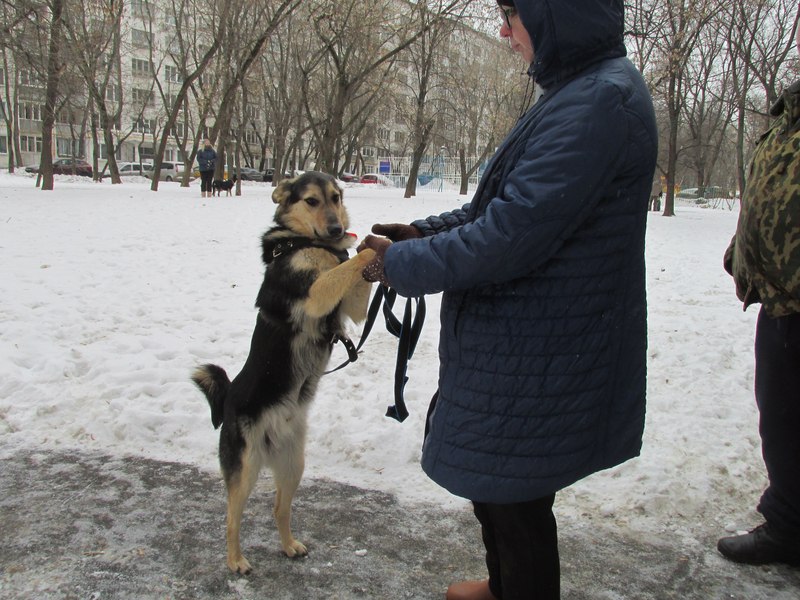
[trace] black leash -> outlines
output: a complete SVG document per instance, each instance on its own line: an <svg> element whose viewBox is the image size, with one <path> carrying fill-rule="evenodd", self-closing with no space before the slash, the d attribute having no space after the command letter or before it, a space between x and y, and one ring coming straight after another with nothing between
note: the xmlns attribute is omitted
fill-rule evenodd
<svg viewBox="0 0 800 600"><path fill-rule="evenodd" d="M360 350L372 329L383 298L383 286L379 285L369 307L362 334L357 346L348 338L339 334L334 336L333 343L341 341L344 345L348 353L348 359L344 362L335 368L324 372L324 374L332 373L341 369L351 363L356 361Z"/></svg>
<svg viewBox="0 0 800 600"><path fill-rule="evenodd" d="M383 310L387 331L399 339L394 382L394 396L395 404L388 407L386 415L402 423L408 415L404 399L404 387L408 380L407 374L407 365L414 352L421 333L426 311L424 296L416 298L407 298L402 322L391 312L398 293L393 289L380 286L383 290L384 299ZM412 320L412 302L415 302L417 306Z"/></svg>
<svg viewBox="0 0 800 600"><path fill-rule="evenodd" d="M324 373L331 373L340 369L357 359L359 351L370 333L382 304L385 324L388 332L399 339L394 384L394 396L395 404L388 407L386 415L400 422L404 421L409 414L404 401L404 387L408 379L406 374L408 362L412 357L421 333L426 311L424 296L416 298L407 298L402 323L394 314L392 310L397 297L397 291L379 284L370 305L362 334L357 346L353 345L352 341L342 336L336 336L333 342L342 341L348 352L348 360L337 367ZM412 303L417 304L412 319Z"/></svg>

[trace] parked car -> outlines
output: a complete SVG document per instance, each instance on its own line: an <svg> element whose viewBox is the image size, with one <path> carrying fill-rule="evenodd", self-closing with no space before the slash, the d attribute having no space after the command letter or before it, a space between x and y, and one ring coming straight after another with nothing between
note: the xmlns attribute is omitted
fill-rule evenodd
<svg viewBox="0 0 800 600"><path fill-rule="evenodd" d="M713 185L702 188L685 188L676 194L676 198L695 200L701 198L716 198L727 197L727 195L721 187Z"/></svg>
<svg viewBox="0 0 800 600"><path fill-rule="evenodd" d="M88 177L92 177L93 173L92 167L86 160L66 158L68 159L58 159L53 164L53 174L74 174Z"/></svg>
<svg viewBox="0 0 800 600"><path fill-rule="evenodd" d="M364 175L360 178L359 183L366 184L377 184L389 187L394 187L394 184L391 179L381 174L369 173Z"/></svg>
<svg viewBox="0 0 800 600"><path fill-rule="evenodd" d="M342 172L340 176L339 177L340 180L346 182L358 182L359 178L357 175L347 172Z"/></svg>
<svg viewBox="0 0 800 600"><path fill-rule="evenodd" d="M170 182L180 180L183 176L185 169L184 164L179 162L163 161L161 165L159 180ZM153 178L154 167L146 176L151 179Z"/></svg>
<svg viewBox="0 0 800 600"><path fill-rule="evenodd" d="M268 182L272 182L274 177L274 169L270 168L264 172L263 181ZM287 171L284 174L284 178L291 178L292 176L291 172Z"/></svg>
<svg viewBox="0 0 800 600"><path fill-rule="evenodd" d="M120 176L124 178L129 177L136 176L149 177L149 173L152 173L153 165L146 163L118 162L117 164ZM107 169L104 177L110 177L110 174Z"/></svg>
<svg viewBox="0 0 800 600"><path fill-rule="evenodd" d="M92 167L87 161L80 159L75 159L68 158L64 159L59 159L53 162L53 174L61 174L68 175L75 174L81 176L92 177L93 171ZM39 165L32 165L25 168L25 171L29 173L39 173Z"/></svg>
<svg viewBox="0 0 800 600"><path fill-rule="evenodd" d="M246 181L263 181L264 174L256 169L248 167L240 167L240 176L241 180ZM236 172L234 168L233 173Z"/></svg>

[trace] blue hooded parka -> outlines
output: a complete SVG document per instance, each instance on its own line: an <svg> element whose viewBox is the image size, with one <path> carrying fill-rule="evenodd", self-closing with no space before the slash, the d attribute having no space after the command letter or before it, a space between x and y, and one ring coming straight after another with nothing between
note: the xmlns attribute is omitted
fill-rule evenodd
<svg viewBox="0 0 800 600"><path fill-rule="evenodd" d="M504 503L531 501L554 492L590 474L639 455L644 425L647 336L644 249L647 208L657 155L657 133L651 98L641 75L624 55L622 0L516 0L517 11L532 41L535 57L529 72L545 93L520 119L493 157L470 204L457 211L415 222L425 237L391 244L384 256L384 273L391 286L405 297L442 292L439 388L429 413L422 459L423 471L452 493L479 502Z"/></svg>

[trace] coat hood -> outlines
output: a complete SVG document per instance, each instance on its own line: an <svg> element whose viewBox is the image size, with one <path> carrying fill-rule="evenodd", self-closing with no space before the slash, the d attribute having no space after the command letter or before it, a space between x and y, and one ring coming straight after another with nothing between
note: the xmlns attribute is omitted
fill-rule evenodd
<svg viewBox="0 0 800 600"><path fill-rule="evenodd" d="M608 58L625 56L626 52L623 40L624 20L623 0L515 0L514 4L532 41L535 57L530 72L537 83L545 88L570 78L595 63Z"/></svg>

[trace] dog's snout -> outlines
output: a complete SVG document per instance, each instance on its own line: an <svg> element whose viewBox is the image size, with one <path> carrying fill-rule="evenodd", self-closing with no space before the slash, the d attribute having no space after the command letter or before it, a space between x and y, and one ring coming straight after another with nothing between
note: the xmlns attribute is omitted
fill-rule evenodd
<svg viewBox="0 0 800 600"><path fill-rule="evenodd" d="M328 236L336 238L341 237L344 233L344 229L342 225L338 223L333 223L328 225L327 230Z"/></svg>

